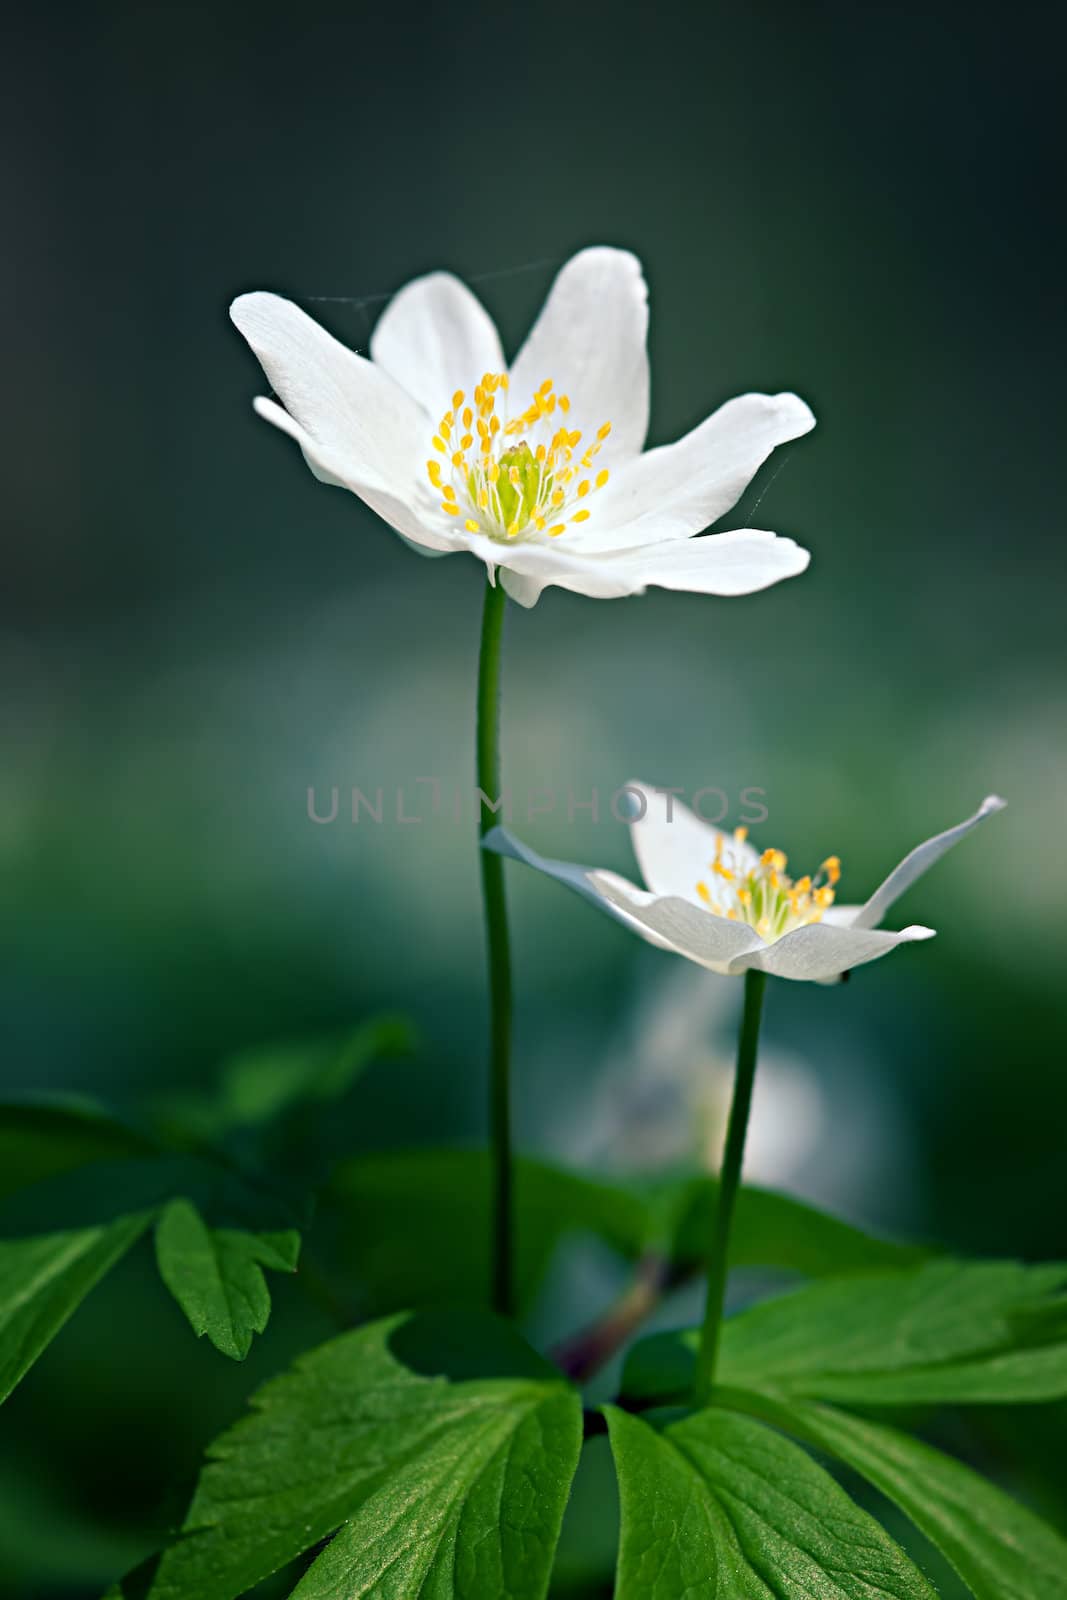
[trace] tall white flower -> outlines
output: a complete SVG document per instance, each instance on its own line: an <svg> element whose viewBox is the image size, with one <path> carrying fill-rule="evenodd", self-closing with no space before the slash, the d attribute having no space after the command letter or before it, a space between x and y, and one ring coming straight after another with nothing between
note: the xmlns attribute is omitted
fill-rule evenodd
<svg viewBox="0 0 1067 1600"><path fill-rule="evenodd" d="M793 879L786 874L787 858L777 848L759 852L748 842L744 828L727 835L660 791L638 783L627 786L635 801L631 832L636 856L647 887L642 889L618 874L544 859L499 827L487 834L482 846L521 861L573 888L654 946L676 952L715 972L732 977L753 968L781 978L826 982L907 942L933 937L933 930L917 924L892 933L877 926L891 905L940 857L985 818L1004 808L1004 800L989 796L971 818L915 847L862 906L835 904L840 865L837 857L827 857L816 874Z"/></svg>
<svg viewBox="0 0 1067 1600"><path fill-rule="evenodd" d="M773 448L805 433L815 424L809 408L795 394L747 394L729 401L676 443L643 452L648 423L647 291L638 260L627 252L601 247L583 250L563 267L532 330L509 371L494 324L472 291L442 271L413 281L396 295L377 324L367 360L339 343L294 304L270 293L245 294L230 309L280 400L257 398L256 411L296 440L316 477L355 492L414 547L429 555L468 550L501 574L509 596L529 607L551 583L598 599L641 593L649 585L721 595L749 593L804 571L810 555L790 539L754 528L692 539L729 510Z"/></svg>

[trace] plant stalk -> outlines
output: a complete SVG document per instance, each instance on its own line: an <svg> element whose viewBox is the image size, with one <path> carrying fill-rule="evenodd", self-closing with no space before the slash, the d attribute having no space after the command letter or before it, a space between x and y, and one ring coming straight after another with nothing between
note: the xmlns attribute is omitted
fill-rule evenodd
<svg viewBox="0 0 1067 1600"><path fill-rule="evenodd" d="M491 1186L490 1228L491 1303L499 1315L514 1315L513 1254L514 1243L510 1049L512 1002L510 951L502 857L480 849L482 891L488 966L489 1002L489 1111ZM479 840L494 826L495 817L485 797L498 805L501 795L500 719L502 635L507 598L501 584L486 583L479 659L477 701L477 784L479 791Z"/></svg>
<svg viewBox="0 0 1067 1600"><path fill-rule="evenodd" d="M757 1063L759 1031L766 974L749 968L744 979L744 1001L732 1101L730 1110L717 1199L709 1242L707 1300L694 1380L694 1400L699 1405L708 1404L713 1386L726 1296L730 1231L740 1180Z"/></svg>

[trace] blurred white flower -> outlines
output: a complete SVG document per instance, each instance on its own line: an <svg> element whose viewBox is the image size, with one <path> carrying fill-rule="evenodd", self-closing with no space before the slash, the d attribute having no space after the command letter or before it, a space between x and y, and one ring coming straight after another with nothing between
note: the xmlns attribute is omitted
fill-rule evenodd
<svg viewBox="0 0 1067 1600"><path fill-rule="evenodd" d="M737 976L752 968L787 979L826 982L909 941L931 938L934 930L915 924L895 933L876 928L889 907L956 842L1006 803L994 795L986 798L973 817L915 847L862 906L834 904L840 864L836 857L826 858L815 877L789 878L785 854L773 848L757 853L740 828L732 836L703 821L667 793L636 783L626 786L642 808L630 825L635 851L647 888L643 890L618 874L544 859L499 827L490 831L482 847L513 857L570 886L653 945L670 950L722 975Z"/></svg>
<svg viewBox="0 0 1067 1600"><path fill-rule="evenodd" d="M748 528L692 539L730 509L774 447L810 431L815 418L795 394L746 394L728 402L675 444L643 452L648 423L647 292L639 261L627 252L600 246L582 251L564 266L510 372L494 324L474 294L454 276L440 271L410 283L393 299L374 330L369 361L343 346L293 303L263 291L240 296L230 310L281 401L257 398L256 411L296 440L318 479L353 491L414 547L427 555L467 551L480 558L513 599L528 607L552 584L600 599L640 593L649 585L719 595L747 594L804 571L810 555L790 539Z"/></svg>

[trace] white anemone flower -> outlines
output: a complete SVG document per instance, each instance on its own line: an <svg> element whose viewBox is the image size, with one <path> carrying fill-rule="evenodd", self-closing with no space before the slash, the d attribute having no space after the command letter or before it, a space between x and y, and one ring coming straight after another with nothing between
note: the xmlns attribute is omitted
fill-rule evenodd
<svg viewBox="0 0 1067 1600"><path fill-rule="evenodd" d="M737 977L752 968L784 979L831 982L852 968L881 957L903 943L934 937L934 930L916 924L893 933L877 927L890 906L949 849L987 817L1004 808L1004 800L989 795L972 817L916 846L862 905L835 904L841 862L834 855L825 860L815 875L789 878L786 857L779 849L755 850L742 827L730 835L702 820L663 791L636 783L628 785L636 814L630 825L634 849L647 889L641 889L619 874L544 859L499 827L488 833L482 846L521 861L573 888L654 946L677 953L718 974Z"/></svg>
<svg viewBox="0 0 1067 1600"><path fill-rule="evenodd" d="M371 337L369 360L343 346L295 304L270 293L242 294L230 308L233 321L254 350L278 399L258 398L255 411L296 440L316 478L353 491L422 554L468 551L484 561L493 582L499 567L507 594L530 607L549 584L601 599L642 593L648 585L725 596L752 592L804 571L810 554L787 537L751 527L693 539L728 511L774 448L811 430L815 418L797 395L749 393L730 400L677 442L645 452L649 401L647 289L638 260L628 252L600 246L579 252L559 272L543 310L509 370L493 321L470 289L448 272L436 272L407 284L388 305Z"/></svg>

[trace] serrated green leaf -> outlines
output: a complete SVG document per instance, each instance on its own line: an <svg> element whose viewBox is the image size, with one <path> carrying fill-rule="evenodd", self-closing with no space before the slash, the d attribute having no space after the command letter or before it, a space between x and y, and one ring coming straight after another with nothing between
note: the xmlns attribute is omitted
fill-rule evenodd
<svg viewBox="0 0 1067 1600"><path fill-rule="evenodd" d="M109 1225L37 1236L31 1238L0 1241L0 1400L4 1400L97 1282L122 1257L148 1225L149 1215L125 1217Z"/></svg>
<svg viewBox="0 0 1067 1600"><path fill-rule="evenodd" d="M416 1149L362 1156L342 1164L334 1175L329 1192L344 1221L343 1246L351 1273L362 1283L373 1312L449 1299L484 1304L489 1280L488 1244L489 1160L485 1150ZM660 1254L679 1274L691 1270L716 1187L712 1180L686 1178L654 1183L596 1179L532 1159L516 1162L517 1249L516 1276L521 1301L527 1304L562 1238L577 1233L595 1234L630 1261L650 1252ZM734 1265L769 1265L811 1274L911 1265L922 1252L873 1237L785 1196L746 1187L739 1196L731 1253Z"/></svg>
<svg viewBox="0 0 1067 1600"><path fill-rule="evenodd" d="M831 1600L936 1600L935 1591L898 1545L800 1447L758 1423L713 1407L657 1427L613 1408L606 1408L619 1482L622 1520L616 1600L678 1600L696 1594L719 1600L793 1600L809 1597Z"/></svg>
<svg viewBox="0 0 1067 1600"><path fill-rule="evenodd" d="M768 1420L844 1463L862 1476L903 1511L950 1562L978 1600L1067 1600L1067 1542L1049 1525L970 1469L931 1447L894 1429L807 1401L783 1401L779 1397L725 1391L722 1399Z"/></svg>
<svg viewBox="0 0 1067 1600"><path fill-rule="evenodd" d="M167 1205L157 1225L155 1236L157 1262L161 1277L181 1307L198 1337L206 1334L220 1352L240 1361L248 1354L254 1334L266 1329L272 1300L262 1268L291 1272L296 1269L301 1237L294 1231L275 1234L257 1234L233 1230L209 1228L191 1202L178 1198Z"/></svg>
<svg viewBox="0 0 1067 1600"><path fill-rule="evenodd" d="M1067 1268L1060 1265L1028 1267L1015 1263L938 1261L909 1272L871 1274L823 1281L764 1302L728 1320L723 1331L719 1372L724 1385L771 1386L778 1392L868 1404L990 1402L1052 1398L1067 1393L1067 1346L1030 1344L1035 1326L1029 1316L1067 1281ZM624 1373L623 1390L630 1397L661 1398L686 1392L699 1333L688 1330L654 1336L633 1347Z"/></svg>
<svg viewBox="0 0 1067 1600"><path fill-rule="evenodd" d="M345 1335L310 1353L253 1397L251 1414L220 1438L210 1450L180 1541L164 1554L149 1593L152 1600L230 1600L324 1539L337 1534L295 1591L301 1600L390 1596L413 1600L541 1600L547 1589L552 1557L582 1438L579 1396L504 1323L475 1311L394 1316Z"/></svg>

